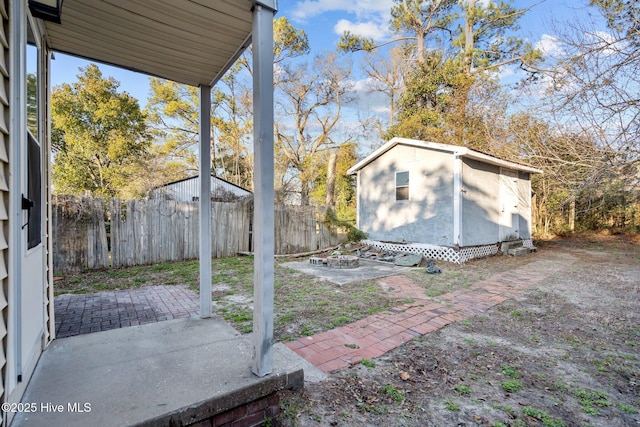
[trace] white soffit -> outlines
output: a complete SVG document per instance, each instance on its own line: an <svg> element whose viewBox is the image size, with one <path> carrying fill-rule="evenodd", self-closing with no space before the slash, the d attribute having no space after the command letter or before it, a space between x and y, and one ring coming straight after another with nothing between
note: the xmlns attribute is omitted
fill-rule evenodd
<svg viewBox="0 0 640 427"><path fill-rule="evenodd" d="M251 39L253 2L249 0L63 0L61 24L45 22L48 44L53 50L194 86L214 84L249 44Z"/></svg>

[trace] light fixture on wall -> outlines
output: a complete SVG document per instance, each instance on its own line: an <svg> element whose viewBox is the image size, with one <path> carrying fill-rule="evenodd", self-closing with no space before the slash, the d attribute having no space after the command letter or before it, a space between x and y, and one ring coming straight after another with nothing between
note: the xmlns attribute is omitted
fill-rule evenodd
<svg viewBox="0 0 640 427"><path fill-rule="evenodd" d="M38 18L45 20L54 22L60 24L61 22L61 14L62 4L63 0L29 0L28 4L32 16Z"/></svg>

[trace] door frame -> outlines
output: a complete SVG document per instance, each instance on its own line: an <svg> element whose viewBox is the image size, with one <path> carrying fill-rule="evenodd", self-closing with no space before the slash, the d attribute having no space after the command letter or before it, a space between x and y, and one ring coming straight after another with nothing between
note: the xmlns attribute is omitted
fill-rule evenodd
<svg viewBox="0 0 640 427"><path fill-rule="evenodd" d="M506 241L508 237L510 241L512 237L520 239L520 226L519 222L520 214L520 206L518 194L518 189L519 173L517 170L501 167L499 177L500 212L499 213L499 241Z"/></svg>

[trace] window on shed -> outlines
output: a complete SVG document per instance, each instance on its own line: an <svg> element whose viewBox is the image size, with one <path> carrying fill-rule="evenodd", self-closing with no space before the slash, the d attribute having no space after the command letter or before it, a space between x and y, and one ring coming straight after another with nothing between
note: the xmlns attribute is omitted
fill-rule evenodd
<svg viewBox="0 0 640 427"><path fill-rule="evenodd" d="M396 194L396 201L409 200L409 171L404 171L402 172L396 172L395 178Z"/></svg>

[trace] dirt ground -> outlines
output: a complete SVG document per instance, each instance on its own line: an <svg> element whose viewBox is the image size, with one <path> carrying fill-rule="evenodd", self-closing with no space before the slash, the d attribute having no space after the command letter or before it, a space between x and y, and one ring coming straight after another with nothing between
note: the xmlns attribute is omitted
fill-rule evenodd
<svg viewBox="0 0 640 427"><path fill-rule="evenodd" d="M507 301L485 313L448 326L438 331L412 341L381 357L333 374L326 381L306 385L302 391L282 393L281 400L282 413L278 422L288 426L634 426L640 426L640 244L616 235L596 238L561 240L543 243L527 260L553 259L565 262L566 268L512 300ZM472 278L475 270L503 271L510 258L497 256L488 259L467 263L463 268Z"/></svg>

